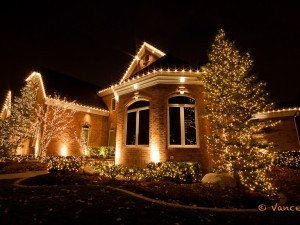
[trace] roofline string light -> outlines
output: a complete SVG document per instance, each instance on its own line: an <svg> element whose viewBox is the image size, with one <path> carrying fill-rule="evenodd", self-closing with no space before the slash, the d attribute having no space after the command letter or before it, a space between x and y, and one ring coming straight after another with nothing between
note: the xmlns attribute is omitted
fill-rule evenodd
<svg viewBox="0 0 300 225"><path fill-rule="evenodd" d="M138 80L145 77L145 76L159 72L164 73L164 72L168 73L170 72L181 73L185 72L196 73L201 73L199 69L184 69L180 70L176 69L173 70L169 69L164 69L162 68L158 70L156 69L155 69L150 72L149 70L147 73L139 74L137 76L130 78L128 78L124 80L114 84L107 88L101 90L97 93L102 93L111 89L119 86L126 83L134 80Z"/></svg>
<svg viewBox="0 0 300 225"><path fill-rule="evenodd" d="M43 81L41 73L37 72L32 72L26 79L25 81L27 82L33 78L33 77L37 77L40 81L42 89L43 96L47 102L47 99L51 100L55 100L53 98L49 97L47 97ZM63 103L66 103L74 106L86 108L88 112L91 110L95 110L103 112L109 112L108 110L95 107L84 105L77 103L67 101L63 100L57 100Z"/></svg>
<svg viewBox="0 0 300 225"><path fill-rule="evenodd" d="M138 52L130 64L126 71L122 77L121 81L120 82L124 81L130 72L133 68L133 67L140 59L142 52L146 49L150 50L153 54L157 54L160 58L161 57L167 54L165 54L165 53L156 48L145 42L144 42L140 48Z"/></svg>

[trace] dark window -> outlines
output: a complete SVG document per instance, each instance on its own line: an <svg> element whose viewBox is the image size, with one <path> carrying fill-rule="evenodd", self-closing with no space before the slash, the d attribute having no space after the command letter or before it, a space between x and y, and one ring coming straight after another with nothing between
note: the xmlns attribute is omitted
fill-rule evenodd
<svg viewBox="0 0 300 225"><path fill-rule="evenodd" d="M126 145L149 145L149 102L147 101L137 101L128 107L127 116L127 128Z"/></svg>
<svg viewBox="0 0 300 225"><path fill-rule="evenodd" d="M135 145L136 139L136 112L131 112L127 114L127 135L126 144L129 145Z"/></svg>
<svg viewBox="0 0 300 225"><path fill-rule="evenodd" d="M295 118L295 124L298 137L299 144L300 146L300 112L298 112L294 118Z"/></svg>
<svg viewBox="0 0 300 225"><path fill-rule="evenodd" d="M180 107L170 107L169 110L170 129L170 144L173 145L181 145L181 132L180 115Z"/></svg>
<svg viewBox="0 0 300 225"><path fill-rule="evenodd" d="M168 101L169 103L169 145L192 146L197 145L197 139L195 117L195 100L191 98L183 96L178 96L170 98Z"/></svg>
<svg viewBox="0 0 300 225"><path fill-rule="evenodd" d="M150 55L146 54L148 55L145 55L145 60L143 61L148 62L150 59Z"/></svg>

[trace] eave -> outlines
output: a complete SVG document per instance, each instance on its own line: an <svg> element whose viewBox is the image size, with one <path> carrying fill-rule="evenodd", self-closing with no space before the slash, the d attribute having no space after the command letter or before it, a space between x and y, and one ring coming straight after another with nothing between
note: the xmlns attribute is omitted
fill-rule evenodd
<svg viewBox="0 0 300 225"><path fill-rule="evenodd" d="M102 97L113 93L115 96L119 96L136 91L149 87L160 84L182 84L180 85L189 84L195 84L199 85L203 84L198 79L201 74L201 71L185 71L183 70L179 71L173 70L175 71L165 70L157 70L159 71L154 71L150 73L127 80L111 86L112 87L99 91L98 95Z"/></svg>
<svg viewBox="0 0 300 225"><path fill-rule="evenodd" d="M109 116L109 111L107 110L89 106L79 104L75 102L71 102L63 100L59 100L48 97L47 96L45 103L47 105L55 105L63 107L67 106L70 109L80 112L88 113L93 114L104 116Z"/></svg>
<svg viewBox="0 0 300 225"><path fill-rule="evenodd" d="M253 119L263 119L274 118L287 117L291 117L296 116L299 111L300 113L300 107L296 107L294 108L289 108L277 110L275 110L264 112L258 113L253 115Z"/></svg>

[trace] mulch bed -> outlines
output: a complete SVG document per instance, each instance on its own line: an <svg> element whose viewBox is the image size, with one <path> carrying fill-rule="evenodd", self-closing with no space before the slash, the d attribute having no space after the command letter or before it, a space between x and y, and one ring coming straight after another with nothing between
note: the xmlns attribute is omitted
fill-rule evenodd
<svg viewBox="0 0 300 225"><path fill-rule="evenodd" d="M174 203L197 206L206 207L231 208L256 208L260 204L270 205L275 202L258 193L245 190L243 187L228 188L224 188L214 185L204 185L200 183L186 184L178 184L171 182L165 182L161 181L153 182L142 182L134 181L114 180L100 179L97 176L84 174L63 172L65 173L51 173L44 175L34 177L24 180L21 184L34 186L37 185L41 186L50 185L95 185L110 186L124 189L156 199L162 200L167 202Z"/></svg>
<svg viewBox="0 0 300 225"><path fill-rule="evenodd" d="M0 174L16 173L20 173L30 171L46 170L47 169L47 165L46 163L42 163L39 161L26 161L15 163L17 162L10 161L6 161L8 162L0 162Z"/></svg>
<svg viewBox="0 0 300 225"><path fill-rule="evenodd" d="M259 193L246 190L245 188L241 187L230 188L230 187L223 188L217 185L197 183L189 184L177 184L172 182L162 181L155 182L120 182L116 185L112 183L112 186L116 186L148 197L172 203L204 207L233 208L256 208L260 204L270 205L277 201L278 199L271 200L265 196Z"/></svg>

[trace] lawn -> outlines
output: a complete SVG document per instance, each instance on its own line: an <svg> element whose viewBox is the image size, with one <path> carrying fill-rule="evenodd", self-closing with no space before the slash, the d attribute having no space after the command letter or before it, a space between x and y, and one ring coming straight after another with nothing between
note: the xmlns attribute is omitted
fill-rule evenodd
<svg viewBox="0 0 300 225"><path fill-rule="evenodd" d="M205 190L201 189L200 184L176 184L168 182L137 183L122 181L110 181L89 175L59 173L43 175L26 180L22 183L28 185L42 185L34 188L28 188L13 186L14 180L0 180L0 224L123 224L244 224L298 224L300 217L300 212L275 212L271 210L263 212L258 211L250 212L233 211L229 212L219 212L208 210L196 210L174 207L158 204L134 197L125 193L112 189L108 186L121 187L125 189L135 191L144 195L175 203L184 203L201 206L210 199L221 201L220 196L235 192L232 190L227 190L216 187L209 187ZM286 205L299 205L299 193L298 189L300 182L299 170L294 170L286 168L275 168L270 172L270 176L274 177L274 181L288 198ZM198 196L190 190L199 190L204 196ZM255 202L253 197L250 202L256 206L264 202ZM223 202L224 206L229 206L227 202ZM206 200L198 200L206 196ZM241 201L237 196L236 202Z"/></svg>

